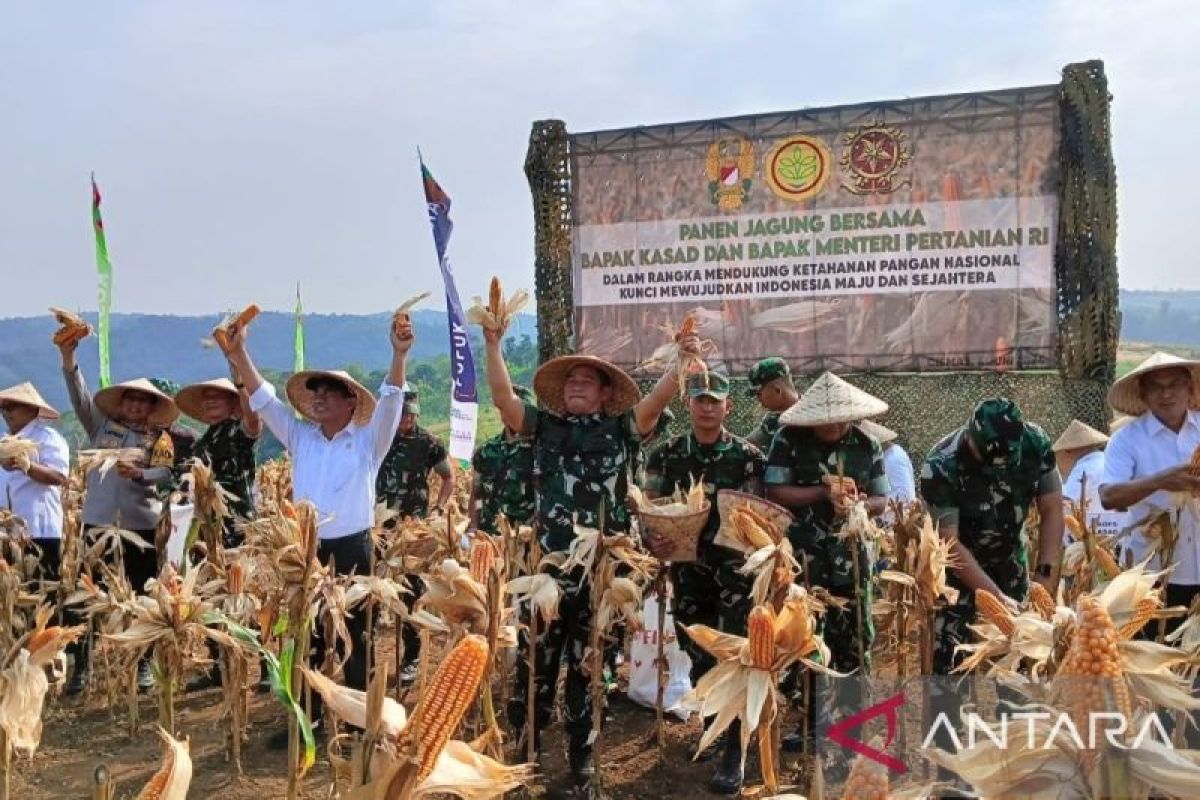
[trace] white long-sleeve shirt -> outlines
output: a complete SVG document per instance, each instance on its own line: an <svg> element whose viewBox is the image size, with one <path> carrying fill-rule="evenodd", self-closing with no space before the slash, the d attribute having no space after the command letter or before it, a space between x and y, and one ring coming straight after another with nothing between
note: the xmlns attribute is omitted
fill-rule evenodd
<svg viewBox="0 0 1200 800"><path fill-rule="evenodd" d="M906 503L910 503L916 501L916 490L914 468L910 458L906 451L896 444L884 448L883 455L884 470L890 486L889 499L897 500Z"/></svg>
<svg viewBox="0 0 1200 800"><path fill-rule="evenodd" d="M1112 436L1105 453L1105 468L1101 486L1143 478L1187 462L1200 444L1200 412L1190 411L1180 431L1176 433L1167 428L1150 412L1127 424ZM1159 490L1129 508L1126 523L1134 526L1159 511L1179 509L1177 541L1174 552L1176 567L1168 580L1174 584L1200 586L1200 500L1191 498L1180 506L1172 493ZM1139 528L1131 534L1128 545L1136 563L1144 559L1152 544ZM1151 563L1151 569L1160 569L1156 556Z"/></svg>
<svg viewBox="0 0 1200 800"><path fill-rule="evenodd" d="M380 387L380 397L370 420L363 426L352 421L331 439L327 439L318 425L295 416L292 410L278 399L273 386L265 382L250 398L250 406L290 453L293 466L293 493L296 501L307 500L314 504L318 512L318 536L323 539L341 538L371 528L374 522L376 474L397 430L402 413L403 399L409 385L396 387L386 383Z"/></svg>
<svg viewBox="0 0 1200 800"><path fill-rule="evenodd" d="M7 508L16 516L24 520L33 539L58 539L62 538L63 514L60 487L39 483L23 472L0 469L0 508ZM36 418L15 435L37 444L38 450L36 457L31 460L64 476L69 472L69 450L67 442L61 434L44 421Z"/></svg>

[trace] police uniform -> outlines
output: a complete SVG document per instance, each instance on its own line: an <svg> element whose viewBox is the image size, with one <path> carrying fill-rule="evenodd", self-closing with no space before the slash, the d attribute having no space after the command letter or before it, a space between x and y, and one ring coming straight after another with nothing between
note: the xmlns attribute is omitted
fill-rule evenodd
<svg viewBox="0 0 1200 800"><path fill-rule="evenodd" d="M1062 490L1050 439L1040 427L1024 422L1018 406L1006 399L984 401L976 409L969 424L945 437L933 448L922 469L920 492L939 526L955 527L961 545L971 553L981 568L1007 596L1019 601L1025 600L1028 589L1027 547L1022 534L1029 508L1038 497ZM975 621L974 595L951 573L948 581L960 591L958 602L940 611L935 622L936 647L934 665L935 674L949 674L956 662L955 648L972 640L967 626ZM971 453L970 442L974 442L983 460Z"/></svg>
<svg viewBox="0 0 1200 800"><path fill-rule="evenodd" d="M689 490L692 480L702 481L711 506L710 514L701 535L696 562L673 565L672 572L675 588L675 619L682 643L692 660L692 680L696 681L715 664L714 658L685 635L685 625L703 624L728 633L744 635L748 616L752 606L750 599L751 579L736 572L744 560L743 555L712 543L721 524L716 498L718 490L727 489L759 493L767 459L760 449L723 428L716 442L701 444L692 431L674 436L649 455L643 488L655 495L665 496ZM691 397L710 396L723 402L728 397L729 383L723 376L710 373L689 378L688 392Z"/></svg>

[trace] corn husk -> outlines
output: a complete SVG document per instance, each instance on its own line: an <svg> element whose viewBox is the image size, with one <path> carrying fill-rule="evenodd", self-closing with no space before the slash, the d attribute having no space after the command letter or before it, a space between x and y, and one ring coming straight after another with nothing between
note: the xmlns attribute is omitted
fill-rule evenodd
<svg viewBox="0 0 1200 800"><path fill-rule="evenodd" d="M76 342L91 334L92 329L80 316L66 309L58 307L51 307L50 312L60 326L53 335L52 340L55 345Z"/></svg>
<svg viewBox="0 0 1200 800"><path fill-rule="evenodd" d="M410 310L421 302L431 296L431 292L424 292L406 300L393 312L392 321L392 329L397 335L404 336L410 334L411 322Z"/></svg>
<svg viewBox="0 0 1200 800"><path fill-rule="evenodd" d="M186 800L193 770L189 742L177 740L160 727L158 733L164 745L163 763L160 769L138 795L137 800Z"/></svg>
<svg viewBox="0 0 1200 800"><path fill-rule="evenodd" d="M35 627L6 658L6 662L0 672L0 726L4 731L10 745L17 750L31 755L39 745L42 728L42 714L45 697L49 687L46 671L68 644L78 639L85 630L82 626L69 628L47 625L52 611L47 605L37 609Z"/></svg>
<svg viewBox="0 0 1200 800"><path fill-rule="evenodd" d="M11 435L5 435L0 438L0 462L14 460L21 471L27 471L38 455L38 447L37 443L19 436Z"/></svg>
<svg viewBox="0 0 1200 800"><path fill-rule="evenodd" d="M95 469L101 478L105 477L109 471L119 463L134 466L144 463L146 459L146 454L144 450L137 448L118 448L114 449L97 449L81 450L78 454L77 462L84 472L89 472Z"/></svg>
<svg viewBox="0 0 1200 800"><path fill-rule="evenodd" d="M466 312L469 321L487 330L501 332L505 331L512 319L528 304L530 297L527 291L519 290L506 299L503 295L501 284L497 277L493 277L491 281L488 300L475 296L472 304Z"/></svg>

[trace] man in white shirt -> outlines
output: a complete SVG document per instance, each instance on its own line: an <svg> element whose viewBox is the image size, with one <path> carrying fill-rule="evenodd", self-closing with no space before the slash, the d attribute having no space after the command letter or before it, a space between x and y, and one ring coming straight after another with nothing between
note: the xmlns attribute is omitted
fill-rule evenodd
<svg viewBox="0 0 1200 800"><path fill-rule="evenodd" d="M856 424L862 431L879 441L883 449L883 459L884 471L890 486L888 498L903 503L911 503L916 501L916 491L914 467L908 454L897 442L899 434L885 426L870 420L863 420Z"/></svg>
<svg viewBox="0 0 1200 800"><path fill-rule="evenodd" d="M1103 479L1105 467L1104 450L1109 440L1108 436L1075 418L1055 442L1053 447L1061 474L1066 475L1062 492L1064 501L1071 501L1063 511L1071 516L1081 504L1086 504L1088 524L1107 536L1119 534L1125 516L1121 512L1105 510L1100 500L1099 487Z"/></svg>
<svg viewBox="0 0 1200 800"><path fill-rule="evenodd" d="M1104 474L1099 487L1100 499L1105 509L1128 509L1128 520L1132 530L1128 545L1135 563L1154 553L1151 568L1159 568L1159 561L1166 560L1175 567L1170 576L1165 599L1168 606L1189 605L1200 589L1200 476L1194 474L1189 463L1200 444L1200 364L1165 353L1156 353L1111 387L1108 399L1114 410L1137 417L1114 434L1106 449ZM1165 511L1176 521L1178 536L1172 553L1159 552L1158 543L1146 537L1147 522Z"/></svg>
<svg viewBox="0 0 1200 800"><path fill-rule="evenodd" d="M246 327L239 327L230 339L227 355L250 396L250 407L290 452L293 464L293 490L296 501L309 500L318 511L318 560L327 565L332 558L337 574L369 573L372 543L370 533L374 521L376 474L399 426L406 391L405 362L414 340L410 323L391 329L392 362L378 399L343 371L306 370L290 377L286 389L290 402L305 419L297 419L292 410L277 398L274 388L262 378L246 349ZM352 612L346 623L354 648L344 666L346 686L357 689L366 689L366 612ZM324 655L324 645L317 627L313 632L313 653L309 656L316 665ZM314 696L313 719L319 719L321 709ZM271 741L273 745L286 745L286 734Z"/></svg>

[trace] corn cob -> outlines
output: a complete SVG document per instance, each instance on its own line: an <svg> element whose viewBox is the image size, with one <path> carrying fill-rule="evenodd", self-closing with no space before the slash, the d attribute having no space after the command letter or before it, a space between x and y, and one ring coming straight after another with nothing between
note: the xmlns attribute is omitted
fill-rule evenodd
<svg viewBox="0 0 1200 800"><path fill-rule="evenodd" d="M234 595L238 595L244 593L244 588L245 574L244 569L240 563L233 563L228 567L227 583L229 594Z"/></svg>
<svg viewBox="0 0 1200 800"><path fill-rule="evenodd" d="M978 588L975 593L975 600L978 616L994 625L1006 636L1012 636L1015 629L1012 615L1006 606L990 591Z"/></svg>
<svg viewBox="0 0 1200 800"><path fill-rule="evenodd" d="M1133 616L1120 627L1119 632L1120 639L1131 639L1153 618L1161 603L1157 596L1152 595L1143 598L1136 603Z"/></svg>
<svg viewBox="0 0 1200 800"><path fill-rule="evenodd" d="M496 551L491 542L483 539L478 539L473 542L470 557L470 574L478 582L486 585L489 575L494 567L496 560Z"/></svg>
<svg viewBox="0 0 1200 800"><path fill-rule="evenodd" d="M493 314L499 314L503 309L502 305L503 301L502 287L498 277L493 276L489 285L489 300L487 308Z"/></svg>
<svg viewBox="0 0 1200 800"><path fill-rule="evenodd" d="M1034 609L1042 619L1048 621L1052 619L1056 610L1057 605L1050 593L1039 583L1034 582L1030 586L1029 599Z"/></svg>
<svg viewBox="0 0 1200 800"><path fill-rule="evenodd" d="M469 634L456 644L439 667L413 714L413 718L400 737L400 750L409 752L419 760L418 784L431 773L442 750L458 726L473 700L481 682L489 656L487 641L481 636ZM411 738L414 730L420 739L414 743Z"/></svg>
<svg viewBox="0 0 1200 800"><path fill-rule="evenodd" d="M766 606L757 606L752 609L748 619L748 640L753 667L763 670L770 670L774 664L775 648L775 616L772 610Z"/></svg>
<svg viewBox="0 0 1200 800"><path fill-rule="evenodd" d="M1097 544L1094 548L1094 552L1095 562L1110 580L1116 577L1121 571L1112 553L1104 547Z"/></svg>
<svg viewBox="0 0 1200 800"><path fill-rule="evenodd" d="M1085 533L1079 520L1073 514L1067 514L1064 518L1064 523L1069 530L1074 540L1081 541L1085 538Z"/></svg>
<svg viewBox="0 0 1200 800"><path fill-rule="evenodd" d="M236 330L248 324L260 313L260 309L257 305L251 304L235 318L219 325L212 331L212 337L223 350L228 350L230 338Z"/></svg>
<svg viewBox="0 0 1200 800"><path fill-rule="evenodd" d="M740 538L756 550L774 543L774 539L767 530L760 526L756 520L741 508L735 508L730 514L733 525L736 529Z"/></svg>
<svg viewBox="0 0 1200 800"><path fill-rule="evenodd" d="M1109 614L1095 597L1085 597L1080 601L1078 626L1056 677L1066 679L1061 695L1064 708L1071 713L1076 726L1087 725L1092 713L1115 712L1122 714L1127 722L1131 720L1132 706L1129 689L1126 683L1118 647L1118 632Z"/></svg>
<svg viewBox="0 0 1200 800"><path fill-rule="evenodd" d="M677 343L687 336L694 335L697 329L697 324L694 317L689 314L684 320L680 326L674 337Z"/></svg>
<svg viewBox="0 0 1200 800"><path fill-rule="evenodd" d="M91 327L77 315L65 309L54 307L50 307L51 312L60 326L53 336L53 344L60 346L66 344L72 344L88 336L91 332Z"/></svg>
<svg viewBox="0 0 1200 800"><path fill-rule="evenodd" d="M752 520L765 531L769 532L775 527L773 522L753 507L748 505L741 506L738 510Z"/></svg>
<svg viewBox="0 0 1200 800"><path fill-rule="evenodd" d="M183 800L187 794L192 774L189 742L177 740L160 728L159 734L165 746L164 760L161 768L151 779L137 796L137 800Z"/></svg>
<svg viewBox="0 0 1200 800"><path fill-rule="evenodd" d="M843 789L843 799L848 800L888 800L890 789L888 777L885 768L860 756L853 763Z"/></svg>

